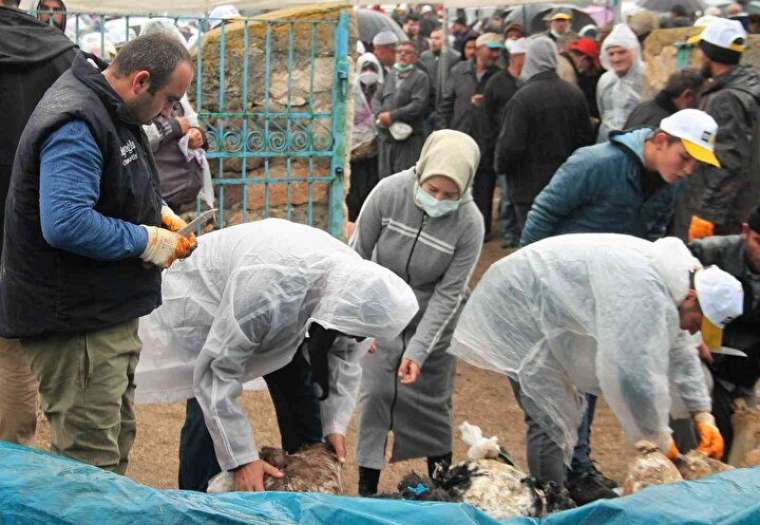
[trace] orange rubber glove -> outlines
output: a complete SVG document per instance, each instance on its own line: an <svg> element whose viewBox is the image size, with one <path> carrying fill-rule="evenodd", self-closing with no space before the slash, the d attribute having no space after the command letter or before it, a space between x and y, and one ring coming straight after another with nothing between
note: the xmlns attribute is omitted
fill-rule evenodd
<svg viewBox="0 0 760 525"><path fill-rule="evenodd" d="M164 228L170 231L175 232L188 225L186 222L171 210L171 208L165 205L161 209L161 223Z"/></svg>
<svg viewBox="0 0 760 525"><path fill-rule="evenodd" d="M709 237L714 235L715 227L714 223L701 218L693 214L688 231L688 241Z"/></svg>
<svg viewBox="0 0 760 525"><path fill-rule="evenodd" d="M167 268L177 259L182 259L188 257L197 246L197 242L194 236L187 238L163 228L151 226L142 225L148 233L148 241L145 249L140 257L148 263L151 263L162 268Z"/></svg>
<svg viewBox="0 0 760 525"><path fill-rule="evenodd" d="M673 439L670 437L670 445L668 450L664 452L665 455L669 460L674 461L681 455Z"/></svg>
<svg viewBox="0 0 760 525"><path fill-rule="evenodd" d="M695 424L700 440L697 450L712 458L721 459L724 452L724 441L715 423L714 417L708 412L698 412L693 415L693 420Z"/></svg>

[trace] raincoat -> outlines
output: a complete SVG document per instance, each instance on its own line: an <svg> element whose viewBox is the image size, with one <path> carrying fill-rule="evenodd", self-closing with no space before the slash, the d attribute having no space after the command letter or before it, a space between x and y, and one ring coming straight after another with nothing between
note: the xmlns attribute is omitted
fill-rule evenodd
<svg viewBox="0 0 760 525"><path fill-rule="evenodd" d="M365 53L357 59L356 68L356 76L352 87L352 91L354 107L351 147L352 152L363 146L365 146L374 141L377 135L377 131L371 105L371 99L368 100L363 90L359 75L364 67L368 63L373 63L376 67L378 74L377 85L381 86L376 89L382 89L383 77L383 70L379 62L373 53Z"/></svg>
<svg viewBox="0 0 760 525"><path fill-rule="evenodd" d="M269 219L228 228L198 237L199 245L191 258L176 262L163 274L163 305L141 321L140 335L144 343L136 378L138 399L170 401L195 397L201 405L220 465L225 471L259 458L252 430L239 401L242 383L278 370L291 361L313 322L350 336L374 338L396 337L417 312L417 303L410 288L391 272L358 256L348 247L321 230L277 219ZM324 434L345 432L351 417L360 378L359 359L365 346L352 343L330 353L330 395L320 404Z"/></svg>
<svg viewBox="0 0 760 525"><path fill-rule="evenodd" d="M679 396L689 411L710 410L711 403L696 350L698 341L680 328L677 306L689 291L689 272L701 266L679 239L666 238L653 243L629 236L610 234L559 235L533 244L495 263L485 274L464 309L453 338L451 352L475 366L500 372L519 382L525 410L563 451L569 465L585 405L584 394L603 395L631 443L646 438L665 448L669 439L668 415L671 407L671 388Z"/></svg>
<svg viewBox="0 0 760 525"><path fill-rule="evenodd" d="M604 41L601 48L600 57L601 62L606 71L598 81L596 94L597 104L601 121L597 138L597 143L606 142L608 138L609 132L613 130L621 130L630 114L635 108L639 104L644 83L644 65L641 59L641 49L637 38L630 28L624 24L618 24ZM623 77L619 77L612 69L607 54L608 48L617 46L631 50L634 54L633 62L630 69Z"/></svg>
<svg viewBox="0 0 760 525"><path fill-rule="evenodd" d="M436 132L429 137L416 167L381 180L366 201L357 222L351 244L362 257L373 260L400 276L411 286L420 305L420 311L399 336L377 340L377 352L364 357L356 463L364 467L381 469L385 462L385 447L388 431L392 429L394 435L391 461L442 455L452 451L452 404L456 359L446 352L461 308L468 293L467 286L481 250L484 229L483 218L467 190L458 209L438 218L429 218L415 202L416 180L427 172L444 174L453 169L465 188L472 182L480 154L471 154L477 147L473 140L447 142L444 153L438 150L427 156L429 142L438 134L461 134L448 130ZM400 385L396 372L403 356L420 364L422 372L414 384Z"/></svg>

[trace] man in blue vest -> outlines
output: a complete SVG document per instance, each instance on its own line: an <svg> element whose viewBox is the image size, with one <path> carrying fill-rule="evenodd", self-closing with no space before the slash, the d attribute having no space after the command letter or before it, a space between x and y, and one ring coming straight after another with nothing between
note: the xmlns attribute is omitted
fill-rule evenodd
<svg viewBox="0 0 760 525"><path fill-rule="evenodd" d="M51 450L123 475L136 429L133 405L134 385L133 378L141 346L137 333L138 319L161 304L161 269L190 254L196 241L174 233L185 224L162 203L155 161L141 126L183 97L193 77L191 58L181 43L161 33L136 39L125 46L110 66L89 55L78 53L71 66L46 93L25 125L16 154L6 206L5 241L0 272L0 337L19 338L39 384L41 403L51 426Z"/></svg>

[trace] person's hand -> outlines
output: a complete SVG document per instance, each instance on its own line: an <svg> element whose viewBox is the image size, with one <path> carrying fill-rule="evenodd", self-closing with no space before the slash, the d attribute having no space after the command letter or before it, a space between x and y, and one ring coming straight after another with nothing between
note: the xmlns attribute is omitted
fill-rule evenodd
<svg viewBox="0 0 760 525"><path fill-rule="evenodd" d="M700 441L697 450L710 457L717 459L721 459L724 451L724 441L715 423L714 417L708 412L695 412L693 418Z"/></svg>
<svg viewBox="0 0 760 525"><path fill-rule="evenodd" d="M183 236L164 228L159 227L142 225L146 230L148 234L148 241L145 249L140 256L143 260L162 268L167 268L177 259L182 259L188 257L197 246L197 241L194 235L187 237Z"/></svg>
<svg viewBox="0 0 760 525"><path fill-rule="evenodd" d="M376 340L372 340L369 347L368 352L370 354L374 354L377 350Z"/></svg>
<svg viewBox="0 0 760 525"><path fill-rule="evenodd" d="M471 96L471 103L474 105L479 107L482 103L484 98L482 94L476 94Z"/></svg>
<svg viewBox="0 0 760 525"><path fill-rule="evenodd" d="M692 215L688 231L688 241L692 241L698 239L713 236L715 231L715 224L699 217L696 215Z"/></svg>
<svg viewBox="0 0 760 525"><path fill-rule="evenodd" d="M254 491L259 492L265 490L264 485L264 480L265 476L281 478L285 475L282 472L268 463L259 459L245 465L234 471L233 475L234 491Z"/></svg>
<svg viewBox="0 0 760 525"><path fill-rule="evenodd" d="M670 461L674 462L680 457L680 453L676 446L676 445L672 437L669 440L669 445L666 450L662 451L665 455Z"/></svg>
<svg viewBox="0 0 760 525"><path fill-rule="evenodd" d="M344 237L349 240L352 236L356 226L356 222L346 222L344 226Z"/></svg>
<svg viewBox="0 0 760 525"><path fill-rule="evenodd" d="M191 149L197 149L202 148L203 144L203 138L201 130L197 128L190 128L186 135L189 135L188 147Z"/></svg>
<svg viewBox="0 0 760 525"><path fill-rule="evenodd" d="M176 232L187 225L186 221L173 212L173 210L168 206L164 205L161 209L161 223L162 227L169 230L169 231Z"/></svg>
<svg viewBox="0 0 760 525"><path fill-rule="evenodd" d="M345 435L337 433L331 433L324 437L337 456L338 460L341 464L345 463L347 454L346 443Z"/></svg>
<svg viewBox="0 0 760 525"><path fill-rule="evenodd" d="M383 112L379 114L378 115L377 120L380 125L384 127L389 127L392 123L390 112Z"/></svg>
<svg viewBox="0 0 760 525"><path fill-rule="evenodd" d="M184 136L189 130L191 126L189 121L188 118L179 116L180 117L175 117L180 127L181 133Z"/></svg>
<svg viewBox="0 0 760 525"><path fill-rule="evenodd" d="M398 375L402 384L411 384L416 381L421 372L419 365L411 359L403 358L399 368Z"/></svg>
<svg viewBox="0 0 760 525"><path fill-rule="evenodd" d="M700 359L706 363L711 364L713 363L713 358L712 353L709 348L702 340L697 348Z"/></svg>

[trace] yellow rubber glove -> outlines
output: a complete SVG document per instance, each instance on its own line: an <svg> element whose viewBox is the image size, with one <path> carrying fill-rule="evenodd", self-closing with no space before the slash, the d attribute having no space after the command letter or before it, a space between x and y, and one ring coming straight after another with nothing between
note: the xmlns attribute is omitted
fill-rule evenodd
<svg viewBox="0 0 760 525"><path fill-rule="evenodd" d="M688 231L688 241L709 237L714 235L715 227L714 223L701 218L693 214Z"/></svg>
<svg viewBox="0 0 760 525"><path fill-rule="evenodd" d="M188 225L186 222L171 210L171 208L165 205L161 209L161 223L164 228L169 230L175 232Z"/></svg>
<svg viewBox="0 0 760 525"><path fill-rule="evenodd" d="M197 243L194 236L187 238L163 228L152 226L141 225L148 233L148 241L145 249L140 257L145 261L153 264L162 268L167 268L177 259L182 259L188 257L196 247Z"/></svg>
<svg viewBox="0 0 760 525"><path fill-rule="evenodd" d="M714 417L708 412L698 412L693 415L693 419L700 441L697 450L712 458L721 459L724 452L724 441L715 423Z"/></svg>

